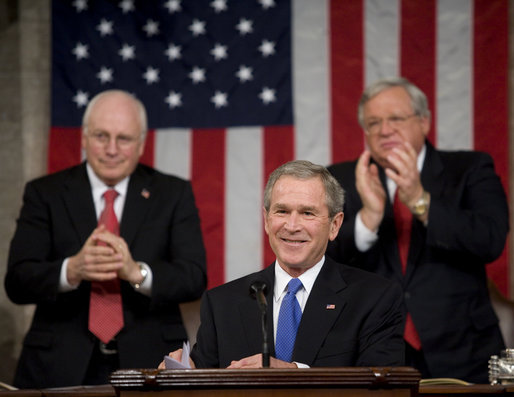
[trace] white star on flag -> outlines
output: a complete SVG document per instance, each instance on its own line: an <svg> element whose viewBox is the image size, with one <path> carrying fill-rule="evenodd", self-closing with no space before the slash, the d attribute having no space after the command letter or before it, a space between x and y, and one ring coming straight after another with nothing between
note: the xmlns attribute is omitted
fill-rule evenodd
<svg viewBox="0 0 514 397"><path fill-rule="evenodd" d="M169 13L172 14L176 12L181 11L181 7L180 2L179 0L168 0L164 5L164 7L168 9Z"/></svg>
<svg viewBox="0 0 514 397"><path fill-rule="evenodd" d="M79 90L75 96L74 95L73 100L77 105L78 108L86 106L89 101L89 94L80 90Z"/></svg>
<svg viewBox="0 0 514 397"><path fill-rule="evenodd" d="M159 32L159 26L158 22L152 20L148 20L144 26L143 29L146 33L148 37L151 37L158 34Z"/></svg>
<svg viewBox="0 0 514 397"><path fill-rule="evenodd" d="M266 57L267 57L274 54L275 52L275 44L272 42L267 40L263 40L260 46L259 45L259 50L265 58Z"/></svg>
<svg viewBox="0 0 514 397"><path fill-rule="evenodd" d="M228 103L227 94L219 91L216 91L214 96L211 99L217 109L228 105Z"/></svg>
<svg viewBox="0 0 514 397"><path fill-rule="evenodd" d="M111 21L107 21L106 19L102 19L100 23L97 27L97 30L100 32L101 36L105 36L113 33L113 22Z"/></svg>
<svg viewBox="0 0 514 397"><path fill-rule="evenodd" d="M189 75L194 84L205 81L205 70L195 66Z"/></svg>
<svg viewBox="0 0 514 397"><path fill-rule="evenodd" d="M227 47L217 43L213 49L212 48L211 53L214 57L216 61L221 61L219 60L227 58Z"/></svg>
<svg viewBox="0 0 514 397"><path fill-rule="evenodd" d="M262 5L263 9L267 9L275 6L275 4L274 0L259 0L259 3Z"/></svg>
<svg viewBox="0 0 514 397"><path fill-rule="evenodd" d="M125 43L122 47L118 52L118 54L122 57L123 61L125 61L136 58L135 57L135 50L134 46L131 46Z"/></svg>
<svg viewBox="0 0 514 397"><path fill-rule="evenodd" d="M189 28L192 32L194 36L198 36L204 34L205 34L205 22L195 19L192 23Z"/></svg>
<svg viewBox="0 0 514 397"><path fill-rule="evenodd" d="M111 82L113 79L113 70L109 68L103 66L97 75L97 76L100 80L102 84L109 82Z"/></svg>
<svg viewBox="0 0 514 397"><path fill-rule="evenodd" d="M247 19L241 18L238 24L236 25L236 29L239 30L240 34L240 35L244 36L245 35L253 32L253 30L252 21Z"/></svg>
<svg viewBox="0 0 514 397"><path fill-rule="evenodd" d="M218 13L222 11L226 11L227 9L227 7L226 0L215 0L211 2L211 5L214 9L216 13Z"/></svg>
<svg viewBox="0 0 514 397"><path fill-rule="evenodd" d="M169 106L171 109L181 106L182 104L181 94L174 91L171 91L166 98L165 101Z"/></svg>
<svg viewBox="0 0 514 397"><path fill-rule="evenodd" d="M259 96L265 105L267 105L270 103L275 101L276 100L275 95L275 90L271 89L267 87L264 87L259 95Z"/></svg>
<svg viewBox="0 0 514 397"><path fill-rule="evenodd" d="M242 84L243 83L249 81L253 79L252 70L253 69L244 65L241 65L236 74Z"/></svg>
<svg viewBox="0 0 514 397"><path fill-rule="evenodd" d="M165 53L169 60L169 61L173 61L181 58L181 47L173 44L170 44L166 50Z"/></svg>
<svg viewBox="0 0 514 397"><path fill-rule="evenodd" d="M149 84L155 83L159 81L159 70L149 66L143 75L144 79L148 82L146 83Z"/></svg>
<svg viewBox="0 0 514 397"><path fill-rule="evenodd" d="M135 9L134 5L133 0L124 0L119 3L119 6L122 10L123 14L127 13L131 11L134 11Z"/></svg>
<svg viewBox="0 0 514 397"><path fill-rule="evenodd" d="M77 60L84 59L89 57L88 49L88 45L85 45L79 42L72 51L75 55Z"/></svg>
<svg viewBox="0 0 514 397"><path fill-rule="evenodd" d="M75 0L73 3L73 8L74 6L76 10L79 14L82 11L88 9L87 0Z"/></svg>

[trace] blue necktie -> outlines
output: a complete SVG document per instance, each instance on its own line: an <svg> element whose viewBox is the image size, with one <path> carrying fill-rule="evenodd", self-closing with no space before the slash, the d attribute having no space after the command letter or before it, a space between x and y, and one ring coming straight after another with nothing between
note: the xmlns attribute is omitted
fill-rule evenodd
<svg viewBox="0 0 514 397"><path fill-rule="evenodd" d="M294 346L299 323L301 319L302 314L300 306L296 298L296 294L302 286L301 280L293 277L288 284L288 290L282 301L278 319L276 340L275 347L276 358L287 362L291 361Z"/></svg>

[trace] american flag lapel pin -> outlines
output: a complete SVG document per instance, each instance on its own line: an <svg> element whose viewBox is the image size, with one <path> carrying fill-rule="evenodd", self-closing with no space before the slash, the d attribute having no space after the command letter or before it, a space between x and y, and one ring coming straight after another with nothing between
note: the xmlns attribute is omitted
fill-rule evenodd
<svg viewBox="0 0 514 397"><path fill-rule="evenodd" d="M143 198L148 199L150 197L150 193L145 187L141 192L142 197L145 197Z"/></svg>
<svg viewBox="0 0 514 397"><path fill-rule="evenodd" d="M334 304L327 304L326 306L326 310L334 310L336 307L336 305Z"/></svg>

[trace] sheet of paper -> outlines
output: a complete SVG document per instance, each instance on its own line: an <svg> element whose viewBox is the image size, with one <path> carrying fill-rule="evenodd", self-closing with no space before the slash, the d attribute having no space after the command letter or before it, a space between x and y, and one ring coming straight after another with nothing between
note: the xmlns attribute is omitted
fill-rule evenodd
<svg viewBox="0 0 514 397"><path fill-rule="evenodd" d="M167 356L164 357L165 367L167 369L189 369L191 368L189 363L190 349L190 345L189 341L187 341L183 343L183 347L182 358L180 362L171 357Z"/></svg>

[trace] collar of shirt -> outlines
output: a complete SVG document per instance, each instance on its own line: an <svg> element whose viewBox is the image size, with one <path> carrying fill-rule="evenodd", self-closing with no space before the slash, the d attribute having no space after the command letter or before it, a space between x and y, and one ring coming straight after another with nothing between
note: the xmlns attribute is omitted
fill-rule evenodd
<svg viewBox="0 0 514 397"><path fill-rule="evenodd" d="M114 209L119 222L121 222L121 217L126 197L128 187L129 177L127 177L113 187L107 185L102 181L98 177L88 163L86 163L87 172L91 186L93 199L97 218L98 220L105 204L102 196L109 188L114 188L119 194L114 203Z"/></svg>
<svg viewBox="0 0 514 397"><path fill-rule="evenodd" d="M397 186L395 182L389 178L387 177L386 176L386 181L388 193L392 204L396 191ZM426 154L426 145L423 145L423 146L417 158L417 168L420 173L421 173Z"/></svg>
<svg viewBox="0 0 514 397"><path fill-rule="evenodd" d="M302 283L303 288L298 291L297 298L303 311L307 299L312 289L314 283L325 261L324 255L321 260L298 277ZM293 278L285 271L281 267L276 260L275 265L275 280L273 297L274 299L274 306L280 306L280 302L286 292L285 290L289 281Z"/></svg>

